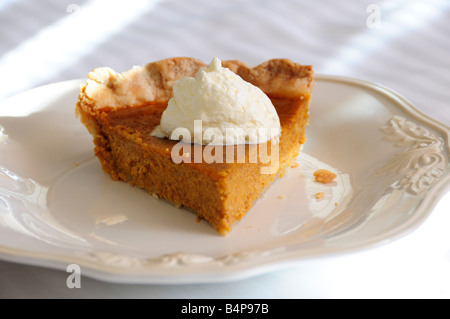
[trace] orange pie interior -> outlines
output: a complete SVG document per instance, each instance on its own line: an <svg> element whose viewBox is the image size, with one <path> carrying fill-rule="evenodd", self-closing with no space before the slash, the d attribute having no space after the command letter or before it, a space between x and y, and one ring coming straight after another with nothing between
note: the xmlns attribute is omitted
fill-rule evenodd
<svg viewBox="0 0 450 319"><path fill-rule="evenodd" d="M233 225L243 217L266 188L278 177L282 176L295 160L305 139L305 129L308 123L309 105L314 82L313 67L298 64L286 59L273 59L252 68L239 61L223 61L223 66L227 67L245 80L260 88L272 100L280 119L282 130L278 145L273 145L269 142L257 145L246 145L244 154L234 146L223 146L220 153L216 148L213 154L223 154L223 161L207 162L194 160L195 151L200 151L203 160L205 152L212 154L204 145L185 145L184 149L192 150L179 155L186 157L186 161L179 163L173 162L172 149L180 142L151 136L151 132L157 126L171 96L174 82L186 76L194 76L200 68L207 65L193 58L179 57L150 63L141 68L135 68L119 74L108 68L100 68L90 72L88 81L81 87L76 112L93 137L95 151L104 171L117 181L123 181L144 189L153 195L195 212L198 218L206 220L221 234L227 234ZM274 155L269 162L267 155ZM259 152L263 147L266 152Z"/></svg>

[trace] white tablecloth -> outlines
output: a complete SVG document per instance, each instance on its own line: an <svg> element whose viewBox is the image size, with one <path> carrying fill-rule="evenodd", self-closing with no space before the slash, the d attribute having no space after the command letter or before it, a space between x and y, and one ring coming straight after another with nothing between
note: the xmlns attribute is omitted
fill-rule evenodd
<svg viewBox="0 0 450 319"><path fill-rule="evenodd" d="M316 73L344 75L383 84L405 96L421 111L445 124L450 126L450 2L445 0L391 0L379 1L347 0L343 1L259 0L130 0L126 1L78 0L67 1L45 0L1 0L0 5L0 99L43 84L83 77L94 67L107 66L122 71L147 62L174 56L192 56L208 62L215 56L224 59L239 59L253 65L274 57L284 57L303 64L313 64ZM81 289L67 289L65 272L0 261L0 298L262 298L450 298L450 193L446 194L433 210L430 216L418 229L388 244L356 252L303 261L288 268L240 281L217 284L173 285L133 285L111 284L83 277Z"/></svg>

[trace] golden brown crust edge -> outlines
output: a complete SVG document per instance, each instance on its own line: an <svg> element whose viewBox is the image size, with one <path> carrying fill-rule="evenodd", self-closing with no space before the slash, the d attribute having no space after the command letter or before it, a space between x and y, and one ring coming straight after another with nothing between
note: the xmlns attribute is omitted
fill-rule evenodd
<svg viewBox="0 0 450 319"><path fill-rule="evenodd" d="M98 68L89 73L87 82L80 88L79 103L87 107L99 109L120 108L146 104L167 102L172 96L172 88L175 81L187 76L194 76L200 68L206 66L202 61L187 57L175 57L149 63L142 67L135 67L123 73L117 73L109 68ZM272 59L254 67L249 67L241 61L234 60L223 61L222 64L240 76L245 80L260 88L265 93L270 96L288 98L297 98L301 96L310 94L314 85L314 75L312 66L298 64L286 59Z"/></svg>
<svg viewBox="0 0 450 319"><path fill-rule="evenodd" d="M258 87L266 94L273 97L288 98L297 98L303 95L311 94L314 84L314 74L312 66L295 63L288 59L271 59L255 67L249 67L245 64L237 60L223 61L223 66L227 67L246 81Z"/></svg>

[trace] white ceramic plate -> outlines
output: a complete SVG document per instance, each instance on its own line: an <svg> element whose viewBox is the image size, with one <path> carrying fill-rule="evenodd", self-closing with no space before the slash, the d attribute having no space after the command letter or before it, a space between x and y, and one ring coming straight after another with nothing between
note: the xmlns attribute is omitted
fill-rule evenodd
<svg viewBox="0 0 450 319"><path fill-rule="evenodd" d="M73 113L81 80L77 80L44 86L0 102L0 124L3 128L0 137L0 259L65 270L68 265L74 263L80 265L82 274L106 281L133 283L185 283L222 282L244 278L283 267L308 257L319 257L388 242L414 229L424 220L440 197L449 189L450 180L449 157L449 128L418 112L408 101L389 89L370 83L342 77L318 76L311 108L311 123L307 130L308 140L298 160L300 164L272 186L227 237L220 236L205 222L197 223L194 215L149 195L144 191L121 182L115 182L103 173L94 155L91 137ZM338 173L338 179L330 184L314 183L312 173L319 168L327 168ZM315 197L316 192L325 192L325 197L319 201Z"/></svg>

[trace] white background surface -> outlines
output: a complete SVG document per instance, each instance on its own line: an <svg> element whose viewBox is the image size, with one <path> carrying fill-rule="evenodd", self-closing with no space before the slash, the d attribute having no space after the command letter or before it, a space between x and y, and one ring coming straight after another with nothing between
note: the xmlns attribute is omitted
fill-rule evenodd
<svg viewBox="0 0 450 319"><path fill-rule="evenodd" d="M101 66L109 66L119 71L151 61L173 56L192 56L208 62L215 56L224 59L239 59L253 65L274 57L286 57L303 64L313 64L316 73L346 75L388 86L406 97L423 112L445 124L450 126L450 2L423 0L349 1L238 0L218 1L195 0L125 1L102 1L2 0L0 4L0 99L47 83L85 77L91 69ZM359 252L304 261L282 270L240 281L222 284L190 285L123 285L106 283L82 277L80 289L68 289L65 282L69 273L0 261L0 298L286 298L450 298L450 192L434 208L429 218L415 231L393 242ZM372 19L371 3L376 3L380 14L379 23Z"/></svg>

